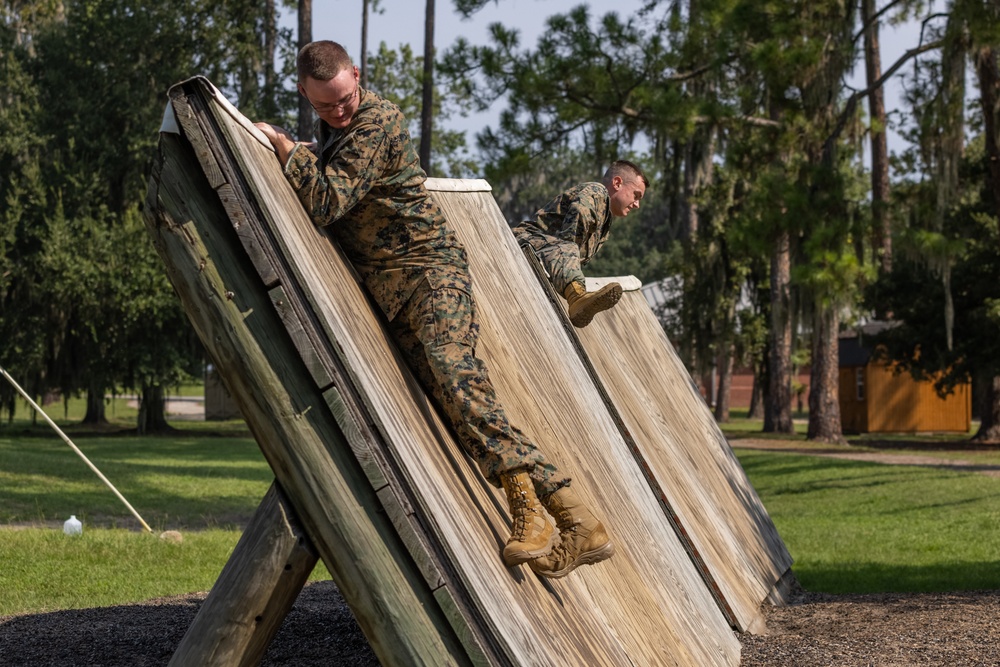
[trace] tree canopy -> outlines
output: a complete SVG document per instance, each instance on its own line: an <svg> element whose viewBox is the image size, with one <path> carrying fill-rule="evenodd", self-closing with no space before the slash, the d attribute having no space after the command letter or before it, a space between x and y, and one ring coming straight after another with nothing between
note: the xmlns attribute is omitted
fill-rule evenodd
<svg viewBox="0 0 1000 667"><path fill-rule="evenodd" d="M664 324L695 377L730 373L734 360L754 368L763 392L766 430L791 431L792 370L804 361L811 365L809 437L841 441L837 388L837 337L841 330L879 314L901 321L886 340L886 353L915 373L935 377L942 389L975 375L988 394L1000 374L979 331L996 325L996 227L1000 205L1000 7L992 0L794 0L780 4L763 0L648 0L630 16L588 2L549 18L537 44L523 44L517 31L496 23L484 45L459 37L439 51L433 69L408 43L363 54L368 86L399 104L419 137L425 72L435 70L431 163L437 174L487 177L508 220L517 223L570 185L599 179L613 159L638 162L653 182L639 211L620 223L588 270L606 274L635 274L645 282L668 280L678 296ZM200 352L138 220L146 163L154 146L168 86L195 73L207 74L247 116L293 125L299 106L291 80L295 36L279 26L275 2L185 0L167 5L146 0L6 0L0 17L0 358L34 393L156 392L199 368ZM920 33L894 63L880 59L878 28L896 22L916 23ZM454 117L485 108L500 109L499 122L471 139L449 126ZM865 152L869 140L889 127L907 143L890 156ZM890 81L903 82L905 107L883 113L874 94ZM472 16L490 0L458 0L437 8ZM862 85L849 83L863 61L868 75ZM10 409L14 394L0 388L0 401Z"/></svg>

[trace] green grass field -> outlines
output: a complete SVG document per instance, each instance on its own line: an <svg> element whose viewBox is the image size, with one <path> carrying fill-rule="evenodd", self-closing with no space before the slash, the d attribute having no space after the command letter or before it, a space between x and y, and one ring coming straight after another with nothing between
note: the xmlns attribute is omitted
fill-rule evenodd
<svg viewBox="0 0 1000 667"><path fill-rule="evenodd" d="M24 415L0 427L0 591L0 615L119 604L210 589L237 542L240 534L274 477L242 422L174 422L178 430L170 436L136 437L133 431L90 432L73 425L83 412L74 404L67 420L57 419L88 458L111 480L154 530L154 535L138 531L138 522L70 448L43 421L33 426ZM730 434L735 450L796 562L792 569L806 590L831 593L1000 589L1000 532L1000 478L936 468L844 461L784 451L760 451L738 447L741 434L760 439L760 426L747 422ZM1000 467L1000 450L951 451L943 448L941 439L909 437L892 453L915 453L975 461L979 465ZM85 523L82 537L66 537L61 523L73 513ZM185 540L177 545L156 538L161 530L180 530ZM783 439L797 449L829 449L796 436ZM115 421L119 430L131 427L127 416ZM330 577L321 563L312 578ZM874 451L860 441L850 449Z"/></svg>
<svg viewBox="0 0 1000 667"><path fill-rule="evenodd" d="M818 592L849 593L943 591L1000 589L1000 568L997 561L1000 545L1000 478L936 468L858 462L779 452L735 449L738 456L795 561L793 570L804 589Z"/></svg>
<svg viewBox="0 0 1000 667"><path fill-rule="evenodd" d="M85 408L81 400L72 400L64 416L62 403L46 406L46 412L92 463L106 476L153 530L152 534L145 532L129 510L41 417L32 422L28 408L20 405L14 420L0 425L0 591L0 615L122 604L157 597L209 590L234 549L243 529L273 480L273 475L243 422L170 422L178 430L170 436L138 437L134 433L135 408L129 408L126 399L115 399L107 427L95 430L78 427ZM61 524L73 514L85 524L82 536L64 536ZM158 538L162 530L180 530L184 541L178 545ZM313 580L330 578L321 562L312 575Z"/></svg>

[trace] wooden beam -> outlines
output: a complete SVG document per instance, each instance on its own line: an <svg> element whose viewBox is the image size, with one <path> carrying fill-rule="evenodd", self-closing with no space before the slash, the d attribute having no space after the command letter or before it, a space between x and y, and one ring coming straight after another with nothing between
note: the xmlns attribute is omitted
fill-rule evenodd
<svg viewBox="0 0 1000 667"><path fill-rule="evenodd" d="M270 642L274 637L318 560L318 554L296 518L290 504L275 482L268 491L240 539L233 553L171 659L170 667L194 665L205 667L251 667L260 663Z"/></svg>
<svg viewBox="0 0 1000 667"><path fill-rule="evenodd" d="M224 378L250 429L344 597L383 664L471 664L470 650L461 644L431 589L410 557L389 517L378 511L380 502L321 392L313 381L261 280L260 273L273 273L264 254L249 259L219 194L209 185L222 179L220 168L207 169L207 181L198 157L214 165L211 146L187 142L178 135L162 134L149 183L143 215L173 284L210 357ZM198 120L191 114L181 124Z"/></svg>

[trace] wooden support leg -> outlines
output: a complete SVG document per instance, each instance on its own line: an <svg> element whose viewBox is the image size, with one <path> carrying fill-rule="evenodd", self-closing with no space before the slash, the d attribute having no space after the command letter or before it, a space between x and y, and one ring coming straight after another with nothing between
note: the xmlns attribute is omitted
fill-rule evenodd
<svg viewBox="0 0 1000 667"><path fill-rule="evenodd" d="M318 560L317 552L300 526L280 486L275 481L265 496L219 577L171 659L169 667L193 665L226 667L259 665L268 645L275 635Z"/></svg>

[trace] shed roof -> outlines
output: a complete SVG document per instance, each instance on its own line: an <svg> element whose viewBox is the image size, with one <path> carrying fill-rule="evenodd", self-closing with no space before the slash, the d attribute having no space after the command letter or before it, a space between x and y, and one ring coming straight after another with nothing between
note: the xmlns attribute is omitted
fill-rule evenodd
<svg viewBox="0 0 1000 667"><path fill-rule="evenodd" d="M844 331L839 334L839 367L843 368L867 365L872 355L872 340L878 333L902 324L898 321L872 320L849 330Z"/></svg>

